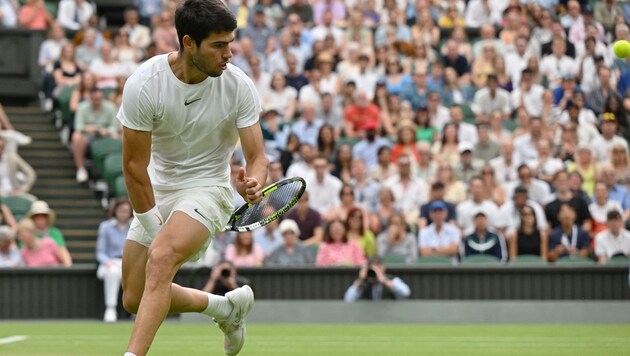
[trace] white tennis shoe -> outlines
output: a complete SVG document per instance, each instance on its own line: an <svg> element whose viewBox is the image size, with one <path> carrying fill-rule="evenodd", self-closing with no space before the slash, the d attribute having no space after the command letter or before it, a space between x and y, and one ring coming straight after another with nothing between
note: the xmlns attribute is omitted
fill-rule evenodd
<svg viewBox="0 0 630 356"><path fill-rule="evenodd" d="M230 303L233 305L233 310L226 320L221 321L215 320L224 334L224 353L230 356L237 355L243 347L245 339L245 318L253 307L254 301L254 294L252 289L246 285L229 292L225 295Z"/></svg>

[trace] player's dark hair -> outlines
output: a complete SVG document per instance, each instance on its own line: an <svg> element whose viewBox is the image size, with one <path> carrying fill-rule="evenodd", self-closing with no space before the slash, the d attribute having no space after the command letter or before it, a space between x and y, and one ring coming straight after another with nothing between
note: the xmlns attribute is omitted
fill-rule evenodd
<svg viewBox="0 0 630 356"><path fill-rule="evenodd" d="M180 46L180 51L183 51L183 37L186 35L190 36L199 47L203 39L214 33L231 32L236 29L236 19L229 9L225 6L221 0L186 0L177 7L175 15L175 25Z"/></svg>

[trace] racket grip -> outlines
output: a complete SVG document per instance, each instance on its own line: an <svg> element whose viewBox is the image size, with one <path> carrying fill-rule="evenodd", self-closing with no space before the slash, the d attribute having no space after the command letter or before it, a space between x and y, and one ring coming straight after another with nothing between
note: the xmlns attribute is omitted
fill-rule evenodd
<svg viewBox="0 0 630 356"><path fill-rule="evenodd" d="M143 213L138 213L134 211L134 215L138 220L151 237L155 237L161 229L164 223L164 220L157 206L155 206L148 211Z"/></svg>

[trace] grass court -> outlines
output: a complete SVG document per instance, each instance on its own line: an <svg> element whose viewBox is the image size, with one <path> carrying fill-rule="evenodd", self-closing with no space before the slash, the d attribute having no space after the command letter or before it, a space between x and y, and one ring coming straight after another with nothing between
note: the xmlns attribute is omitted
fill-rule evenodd
<svg viewBox="0 0 630 356"><path fill-rule="evenodd" d="M539 324L513 325L491 324L346 324L249 324L248 329L248 338L241 355L279 356L286 355L348 356L383 355L490 355L630 355L630 325ZM20 356L123 355L132 325L130 322L107 324L96 322L0 322L0 355ZM187 324L174 321L167 321L156 336L150 355L182 355L186 356L207 355L222 355L222 334L218 328L210 324ZM11 342L13 336L26 336L24 340Z"/></svg>

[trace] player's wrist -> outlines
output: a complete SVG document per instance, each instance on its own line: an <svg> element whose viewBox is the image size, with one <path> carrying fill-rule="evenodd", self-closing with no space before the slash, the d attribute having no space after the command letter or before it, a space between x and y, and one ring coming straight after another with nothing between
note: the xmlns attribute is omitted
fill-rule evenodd
<svg viewBox="0 0 630 356"><path fill-rule="evenodd" d="M155 206L147 211L143 213L138 213L134 211L134 215L149 234L151 237L155 237L162 227L164 223L164 220L157 206Z"/></svg>

